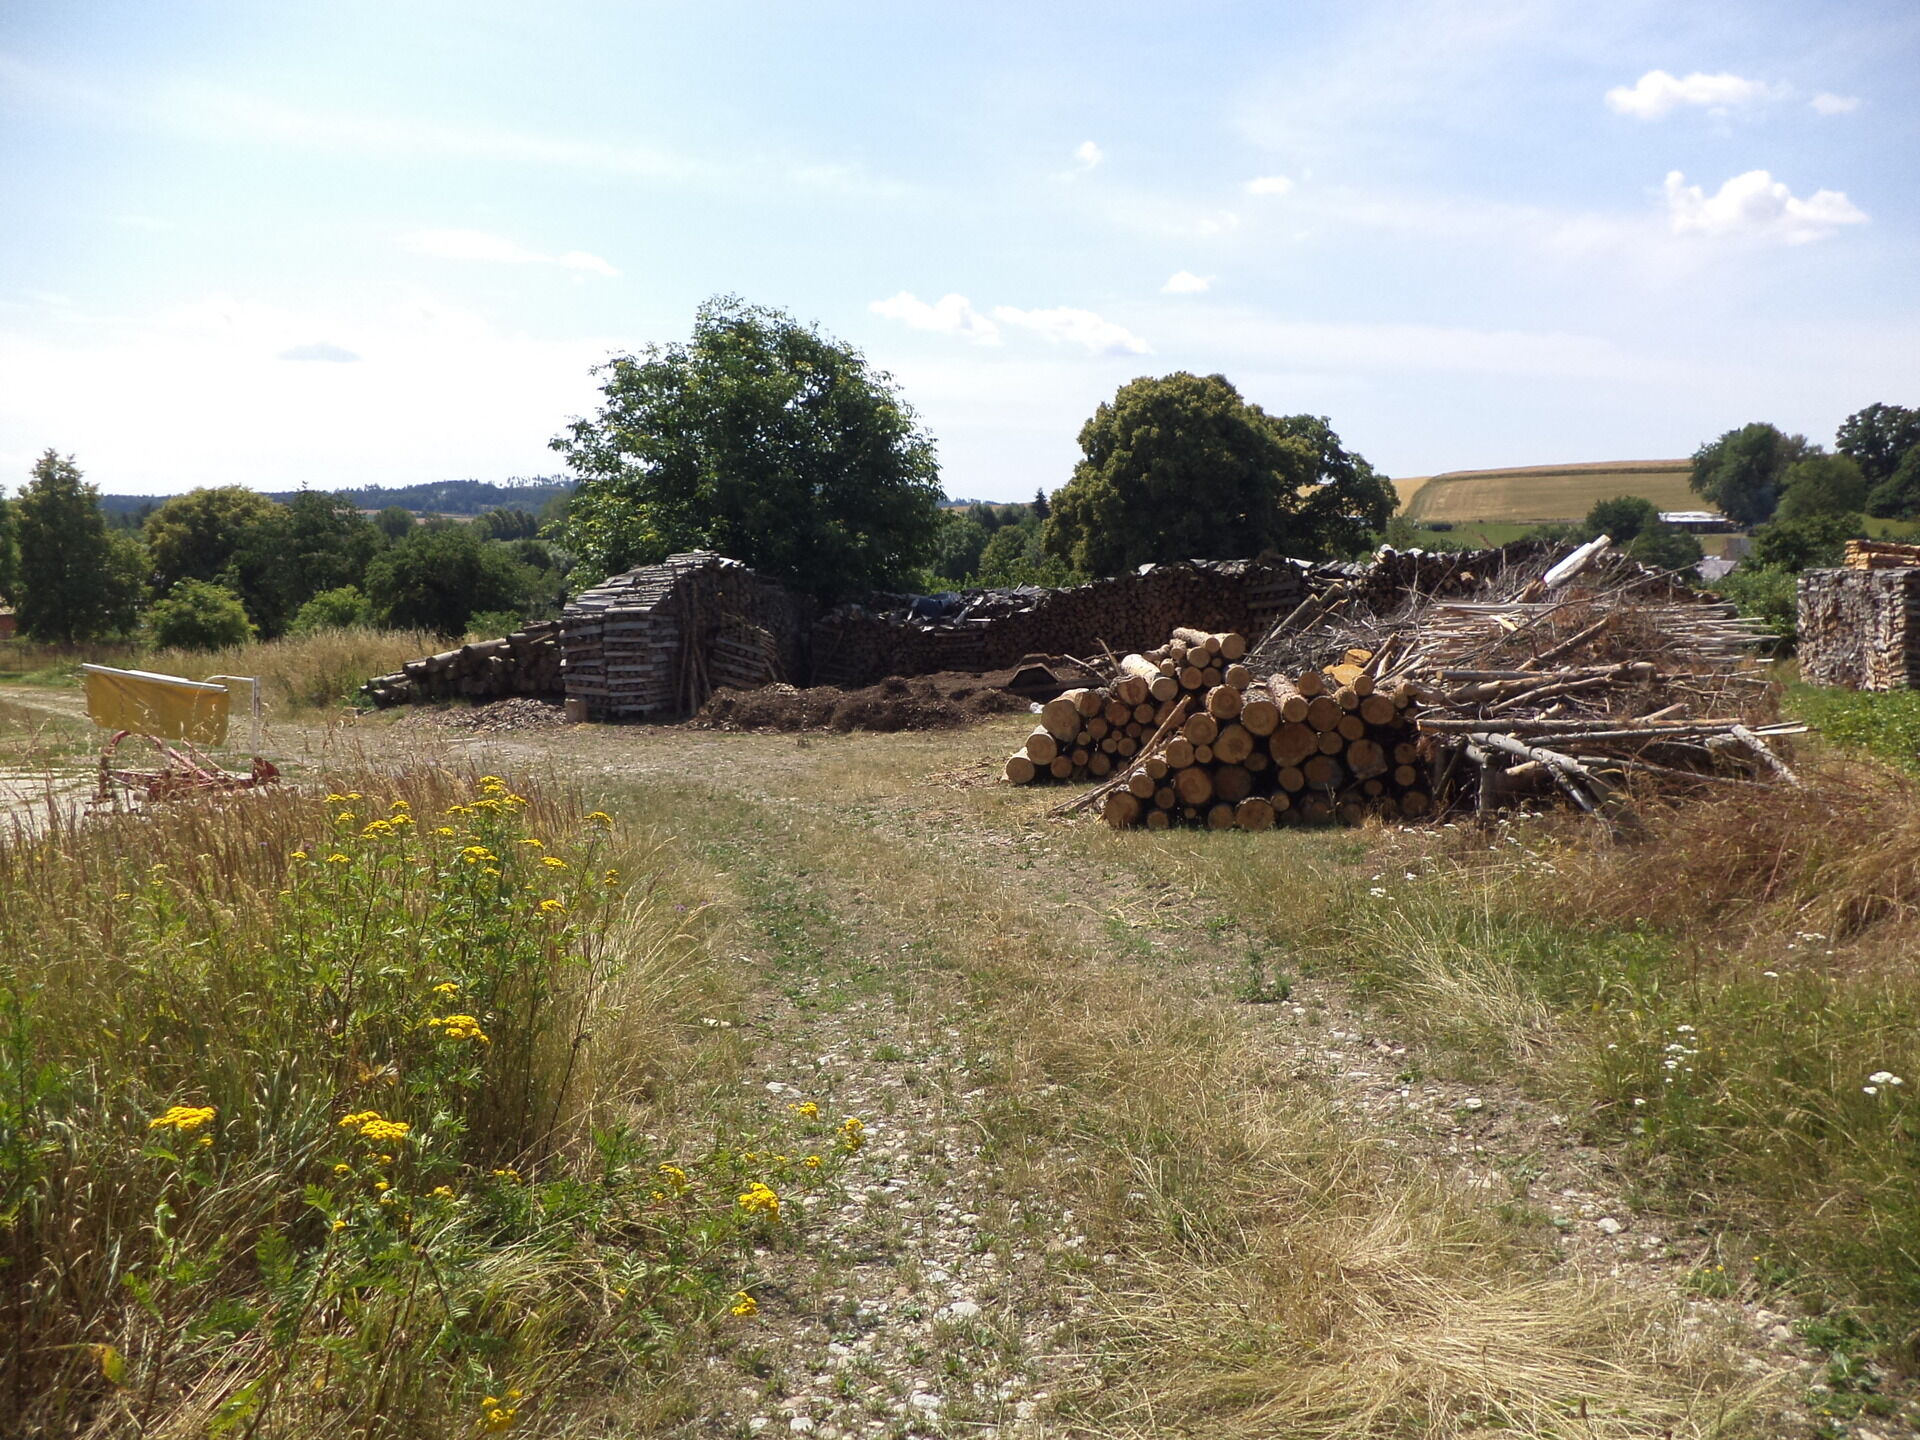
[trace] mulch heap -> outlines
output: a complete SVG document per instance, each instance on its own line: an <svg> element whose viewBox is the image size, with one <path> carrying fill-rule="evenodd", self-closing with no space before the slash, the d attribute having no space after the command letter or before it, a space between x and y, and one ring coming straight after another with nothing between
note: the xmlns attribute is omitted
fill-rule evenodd
<svg viewBox="0 0 1920 1440"><path fill-rule="evenodd" d="M476 705L451 705L444 708L421 708L396 723L402 727L468 730L484 734L560 729L569 726L562 703L529 697L518 697Z"/></svg>
<svg viewBox="0 0 1920 1440"><path fill-rule="evenodd" d="M1030 701L991 685L975 674L948 672L909 678L890 677L864 689L846 690L828 686L800 689L780 683L752 689L719 688L688 723L705 728L740 731L867 731L888 732L958 728L997 714L1029 711Z"/></svg>

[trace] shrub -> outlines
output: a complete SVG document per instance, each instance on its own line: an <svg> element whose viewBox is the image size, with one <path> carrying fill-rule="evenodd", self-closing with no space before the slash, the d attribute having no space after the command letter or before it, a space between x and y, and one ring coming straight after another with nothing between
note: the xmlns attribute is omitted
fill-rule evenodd
<svg viewBox="0 0 1920 1440"><path fill-rule="evenodd" d="M176 582L165 597L150 608L147 619L154 641L161 646L196 651L212 650L249 641L255 632L240 598L230 590L216 584L190 579Z"/></svg>
<svg viewBox="0 0 1920 1440"><path fill-rule="evenodd" d="M1776 649L1782 653L1790 653L1797 642L1797 572L1781 565L1751 565L1744 563L1719 581L1718 591L1736 606L1741 614L1762 619L1777 638Z"/></svg>
<svg viewBox="0 0 1920 1440"><path fill-rule="evenodd" d="M289 634L298 637L324 630L367 626L371 620L370 603L357 587L350 585L319 592L302 605L289 626Z"/></svg>
<svg viewBox="0 0 1920 1440"><path fill-rule="evenodd" d="M519 612L512 610L491 610L473 613L468 619L466 625L466 634L492 639L505 636L519 629L524 622Z"/></svg>
<svg viewBox="0 0 1920 1440"><path fill-rule="evenodd" d="M662 1053L701 951L646 879L659 852L636 852L642 885L613 868L612 821L484 777L474 787L427 772L319 797L286 793L123 817L0 848L0 1254L13 1296L0 1320L0 1382L21 1433L78 1433L133 1420L142 1433L463 1437L511 1428L518 1410L564 1409L583 1390L656 1374L685 1337L751 1308L736 1291L750 1246L778 1243L782 1193L819 1185L858 1138L802 1112L781 1157L728 1140L680 1150L633 1133L634 1105Z"/></svg>

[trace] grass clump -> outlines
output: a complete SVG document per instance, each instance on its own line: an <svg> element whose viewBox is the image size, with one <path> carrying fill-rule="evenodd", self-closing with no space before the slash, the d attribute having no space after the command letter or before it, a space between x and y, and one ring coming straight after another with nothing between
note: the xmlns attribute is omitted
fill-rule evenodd
<svg viewBox="0 0 1920 1440"><path fill-rule="evenodd" d="M660 851L617 842L608 816L484 776L476 784L422 771L318 795L262 794L98 821L0 845L0 1400L22 1433L468 1436L567 1414L621 1389L654 1395L691 1338L750 1316L755 1304L738 1288L748 1252L782 1234L782 1195L824 1184L851 1141L825 1117L795 1116L780 1155L739 1133L676 1147L641 1133L693 1017L714 995L699 937L663 898Z"/></svg>
<svg viewBox="0 0 1920 1440"><path fill-rule="evenodd" d="M1815 727L1833 743L1858 748L1910 771L1920 771L1920 691L1861 692L1796 684L1788 688L1785 705L1791 713Z"/></svg>

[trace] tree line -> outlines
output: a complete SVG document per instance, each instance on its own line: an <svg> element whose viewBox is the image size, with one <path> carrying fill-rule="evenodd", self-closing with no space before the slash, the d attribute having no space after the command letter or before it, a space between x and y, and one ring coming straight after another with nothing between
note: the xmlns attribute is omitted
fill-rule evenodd
<svg viewBox="0 0 1920 1440"><path fill-rule="evenodd" d="M15 606L18 631L30 639L67 644L146 633L155 643L201 649L334 627L372 624L458 634L475 625L511 628L528 616L555 612L565 597L571 560L564 548L539 538L540 530L564 514L565 496L549 501L541 515L511 507L492 510L469 522L418 519L408 510L392 506L369 518L346 495L302 491L283 502L241 486L202 488L163 501L143 515L116 524L73 458L50 450L41 455L18 498L0 501L0 594Z"/></svg>

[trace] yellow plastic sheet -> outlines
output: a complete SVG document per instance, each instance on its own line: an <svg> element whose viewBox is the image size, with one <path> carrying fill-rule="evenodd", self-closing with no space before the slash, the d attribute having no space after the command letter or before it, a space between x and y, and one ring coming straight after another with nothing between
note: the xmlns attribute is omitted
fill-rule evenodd
<svg viewBox="0 0 1920 1440"><path fill-rule="evenodd" d="M89 716L98 727L166 740L182 741L196 745L217 746L224 742L228 724L230 693L225 686L154 673L89 665L83 666Z"/></svg>

